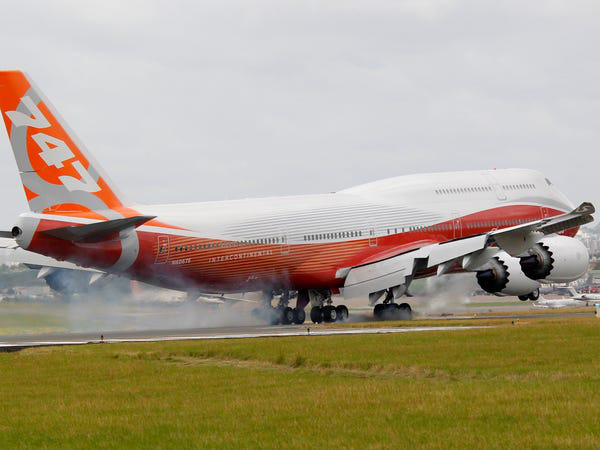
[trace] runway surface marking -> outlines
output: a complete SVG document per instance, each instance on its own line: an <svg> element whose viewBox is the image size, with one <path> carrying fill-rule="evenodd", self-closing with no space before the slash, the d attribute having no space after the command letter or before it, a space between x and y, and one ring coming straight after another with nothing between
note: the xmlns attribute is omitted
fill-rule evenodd
<svg viewBox="0 0 600 450"><path fill-rule="evenodd" d="M265 327L264 331L219 333L218 331L208 334L206 329L202 330L204 334L190 335L179 335L175 333L171 335L143 337L106 337L101 341L98 334L89 339L75 336L71 340L65 335L57 336L57 340L49 339L47 334L44 340L35 340L35 336L28 336L22 340L0 341L0 349L46 346L79 345L101 343L120 343L200 340L261 338L274 337L318 336L373 334L384 334L433 331L447 331L495 328L492 326L442 326L436 327L392 328L363 328L327 329L304 327L299 327L294 329ZM151 334L152 330L147 332L132 332L137 333Z"/></svg>

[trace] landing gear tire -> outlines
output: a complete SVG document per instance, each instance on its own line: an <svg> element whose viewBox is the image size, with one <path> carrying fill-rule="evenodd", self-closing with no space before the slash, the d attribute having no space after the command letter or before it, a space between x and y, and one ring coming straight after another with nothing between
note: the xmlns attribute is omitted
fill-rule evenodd
<svg viewBox="0 0 600 450"><path fill-rule="evenodd" d="M299 325L304 323L305 322L306 314L304 308L300 309L296 308L294 309L293 310L293 323Z"/></svg>
<svg viewBox="0 0 600 450"><path fill-rule="evenodd" d="M529 298L529 294L525 295L520 295L518 296L519 300L523 301L527 301Z"/></svg>
<svg viewBox="0 0 600 450"><path fill-rule="evenodd" d="M374 308L374 315L375 319L380 320L384 319L383 318L383 315L387 305L385 304L376 304Z"/></svg>
<svg viewBox="0 0 600 450"><path fill-rule="evenodd" d="M338 319L337 311L335 307L331 305L326 305L328 306L323 307L323 317L324 321L328 323L334 322Z"/></svg>
<svg viewBox="0 0 600 450"><path fill-rule="evenodd" d="M294 311L291 307L287 306L287 307L281 309L281 324L285 325L290 324L294 321Z"/></svg>
<svg viewBox="0 0 600 450"><path fill-rule="evenodd" d="M385 304L379 304L375 305L374 310L374 316L376 320L412 320L412 310L409 304L403 303L399 305L395 303L389 303Z"/></svg>
<svg viewBox="0 0 600 450"><path fill-rule="evenodd" d="M398 308L397 312L399 316L399 320L412 320L413 316L412 310L409 304L405 303L403 303L398 306Z"/></svg>
<svg viewBox="0 0 600 450"><path fill-rule="evenodd" d="M313 307L312 309L311 307L310 317L312 322L316 324L323 322L324 318L323 309L320 307Z"/></svg>
<svg viewBox="0 0 600 450"><path fill-rule="evenodd" d="M537 301L539 298L540 294L539 289L537 289L535 290L529 294L528 294L527 298L532 301Z"/></svg>
<svg viewBox="0 0 600 450"><path fill-rule="evenodd" d="M334 309L336 309L337 317L337 321L338 321L342 322L347 320L349 315L348 308L344 305L339 305Z"/></svg>

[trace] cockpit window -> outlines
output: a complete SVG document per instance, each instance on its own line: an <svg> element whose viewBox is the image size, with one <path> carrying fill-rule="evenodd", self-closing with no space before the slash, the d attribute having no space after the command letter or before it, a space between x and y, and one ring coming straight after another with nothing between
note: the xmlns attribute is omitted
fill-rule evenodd
<svg viewBox="0 0 600 450"><path fill-rule="evenodd" d="M552 185L552 182L547 178L545 178L546 183L550 186Z"/></svg>

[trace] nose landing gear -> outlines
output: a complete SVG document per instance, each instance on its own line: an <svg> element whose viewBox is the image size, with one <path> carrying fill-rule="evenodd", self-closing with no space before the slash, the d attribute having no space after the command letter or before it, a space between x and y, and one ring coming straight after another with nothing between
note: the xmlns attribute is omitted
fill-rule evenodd
<svg viewBox="0 0 600 450"><path fill-rule="evenodd" d="M526 295L519 295L518 298L522 301L528 301L526 300L536 301L539 299L540 293L539 288Z"/></svg>

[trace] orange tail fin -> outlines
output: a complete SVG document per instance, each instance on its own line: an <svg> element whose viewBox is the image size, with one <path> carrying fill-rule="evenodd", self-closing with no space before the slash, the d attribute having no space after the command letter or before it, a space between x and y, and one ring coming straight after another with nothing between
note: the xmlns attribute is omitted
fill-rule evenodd
<svg viewBox="0 0 600 450"><path fill-rule="evenodd" d="M60 213L112 210L125 206L123 198L101 168L27 75L20 71L0 71L0 107L17 164L30 209L35 212Z"/></svg>

